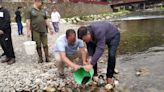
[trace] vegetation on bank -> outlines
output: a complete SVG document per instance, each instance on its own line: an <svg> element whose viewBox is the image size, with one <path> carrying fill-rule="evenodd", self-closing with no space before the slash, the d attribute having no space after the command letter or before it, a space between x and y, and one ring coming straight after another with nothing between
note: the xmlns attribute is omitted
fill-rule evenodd
<svg viewBox="0 0 164 92"><path fill-rule="evenodd" d="M63 18L64 20L63 19L64 22L76 24L80 22L90 21L105 20L112 19L110 18L115 18L129 14L130 12L126 10L125 10L118 12L114 13L102 14L95 15L81 16L77 16L69 18Z"/></svg>
<svg viewBox="0 0 164 92"><path fill-rule="evenodd" d="M160 10L164 10L164 6L162 6L161 5Z"/></svg>

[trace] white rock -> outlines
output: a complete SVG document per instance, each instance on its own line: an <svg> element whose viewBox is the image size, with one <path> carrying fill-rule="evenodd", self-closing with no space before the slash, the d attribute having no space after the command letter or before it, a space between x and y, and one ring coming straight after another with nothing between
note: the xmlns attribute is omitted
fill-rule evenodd
<svg viewBox="0 0 164 92"><path fill-rule="evenodd" d="M105 87L106 90L110 90L114 87L110 84L107 84Z"/></svg>
<svg viewBox="0 0 164 92"><path fill-rule="evenodd" d="M118 80L114 80L114 85L117 86L119 85L119 81Z"/></svg>

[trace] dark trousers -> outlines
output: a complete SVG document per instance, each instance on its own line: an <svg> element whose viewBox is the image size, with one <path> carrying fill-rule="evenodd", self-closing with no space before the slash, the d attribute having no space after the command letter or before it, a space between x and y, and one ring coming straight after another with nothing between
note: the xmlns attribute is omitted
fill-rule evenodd
<svg viewBox="0 0 164 92"><path fill-rule="evenodd" d="M11 34L2 34L4 35L0 35L0 43L5 55L8 57L6 58L15 58L15 54L13 48L12 41Z"/></svg>
<svg viewBox="0 0 164 92"><path fill-rule="evenodd" d="M18 35L23 35L23 26L21 22L17 22L18 31Z"/></svg>
<svg viewBox="0 0 164 92"><path fill-rule="evenodd" d="M106 73L107 78L112 78L114 73L115 66L116 62L116 55L117 49L119 45L120 39L120 33L118 33L118 34L114 36L111 40L111 41L106 43L108 47L108 58L107 71L107 75ZM93 66L94 70L94 76L95 76L99 75L97 73L97 63ZM94 55L96 46L94 45L88 45L93 47L89 47L91 49L92 48L92 51Z"/></svg>

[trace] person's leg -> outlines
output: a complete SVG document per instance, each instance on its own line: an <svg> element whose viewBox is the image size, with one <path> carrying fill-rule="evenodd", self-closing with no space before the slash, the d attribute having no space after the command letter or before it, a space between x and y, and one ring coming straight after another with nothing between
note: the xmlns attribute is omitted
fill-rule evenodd
<svg viewBox="0 0 164 92"><path fill-rule="evenodd" d="M56 32L56 29L55 22L52 22L53 27L55 32Z"/></svg>
<svg viewBox="0 0 164 92"><path fill-rule="evenodd" d="M4 37L2 34L0 37L0 43L1 47L4 52L3 55L7 55L6 54L4 43L4 39L3 41ZM2 56L2 55L1 54L1 56Z"/></svg>
<svg viewBox="0 0 164 92"><path fill-rule="evenodd" d="M22 34L20 32L21 29L20 24L21 23L17 22L18 31L18 35Z"/></svg>
<svg viewBox="0 0 164 92"><path fill-rule="evenodd" d="M59 32L59 22L56 22L55 24L56 32Z"/></svg>
<svg viewBox="0 0 164 92"><path fill-rule="evenodd" d="M4 45L6 49L6 55L9 60L8 61L9 66L10 65L14 63L15 63L15 55L12 42L11 34L5 34Z"/></svg>
<svg viewBox="0 0 164 92"><path fill-rule="evenodd" d="M59 75L60 78L64 78L64 73L65 63L62 61L61 60L59 53L55 53L55 59L57 63L57 67Z"/></svg>
<svg viewBox="0 0 164 92"><path fill-rule="evenodd" d="M91 43L87 43L87 49L90 57L91 56L92 57L94 55L96 47L96 45L90 42ZM99 75L97 73L97 63L93 66L94 72L94 76L95 76Z"/></svg>
<svg viewBox="0 0 164 92"><path fill-rule="evenodd" d="M41 42L40 33L38 32L32 31L32 37L33 41L37 42L36 43L36 47L39 58L38 63L42 63L43 61L42 55Z"/></svg>
<svg viewBox="0 0 164 92"><path fill-rule="evenodd" d="M23 26L21 21L20 24L20 34L23 35Z"/></svg>
<svg viewBox="0 0 164 92"><path fill-rule="evenodd" d="M116 62L116 55L117 49L119 45L120 38L120 34L117 34L111 41L111 42L107 44L108 46L108 60L107 73L107 78L109 78L109 81L112 82L111 80L113 76L114 72L114 70Z"/></svg>
<svg viewBox="0 0 164 92"><path fill-rule="evenodd" d="M0 43L5 55L8 55L7 54L6 50L7 51L5 39L6 38L5 35L1 35L0 38ZM2 63L4 63L8 62L9 58L6 56L6 58L5 59L0 62Z"/></svg>
<svg viewBox="0 0 164 92"><path fill-rule="evenodd" d="M45 55L45 59L47 59L44 61L49 62L50 62L49 57L48 43L47 33L42 33L41 36L41 42L42 42Z"/></svg>

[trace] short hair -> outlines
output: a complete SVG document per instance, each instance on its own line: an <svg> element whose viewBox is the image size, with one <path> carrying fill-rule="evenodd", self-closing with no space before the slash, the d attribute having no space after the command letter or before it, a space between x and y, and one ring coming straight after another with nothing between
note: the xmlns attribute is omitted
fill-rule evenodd
<svg viewBox="0 0 164 92"><path fill-rule="evenodd" d="M19 6L18 5L17 9L21 9L23 7Z"/></svg>
<svg viewBox="0 0 164 92"><path fill-rule="evenodd" d="M87 35L88 32L87 27L83 26L81 26L78 30L78 38L81 39L82 39L83 36Z"/></svg>
<svg viewBox="0 0 164 92"><path fill-rule="evenodd" d="M68 39L69 36L73 34L77 35L76 34L76 33L74 29L70 29L66 30L66 38Z"/></svg>

